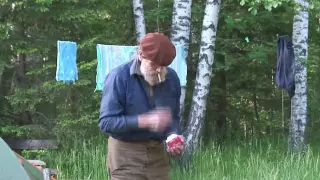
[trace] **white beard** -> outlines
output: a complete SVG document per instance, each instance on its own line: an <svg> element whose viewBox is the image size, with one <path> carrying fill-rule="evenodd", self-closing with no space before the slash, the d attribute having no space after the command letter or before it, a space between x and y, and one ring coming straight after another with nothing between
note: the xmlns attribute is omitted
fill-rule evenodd
<svg viewBox="0 0 320 180"><path fill-rule="evenodd" d="M166 68L162 68L164 69L159 73L156 71L148 71L144 68L141 66L140 65L140 70L145 80L150 86L154 86L164 81L165 79L165 77L167 73L167 69Z"/></svg>

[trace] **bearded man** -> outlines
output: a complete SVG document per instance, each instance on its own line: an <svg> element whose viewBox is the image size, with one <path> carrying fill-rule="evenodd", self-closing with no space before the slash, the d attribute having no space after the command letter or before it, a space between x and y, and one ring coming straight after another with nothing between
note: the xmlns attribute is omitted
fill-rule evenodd
<svg viewBox="0 0 320 180"><path fill-rule="evenodd" d="M111 180L170 180L169 172L170 170L169 157L169 153L173 156L180 156L183 151L183 140L181 135L179 135L179 104L181 92L179 79L175 71L168 67L172 62L176 55L176 51L175 47L166 36L160 33L149 33L141 40L136 54L132 57L132 61L122 65L112 70L106 77L102 96L99 123L99 127L102 132L109 135L108 143L107 164L108 173ZM182 139L182 144L168 148L165 141L176 135Z"/></svg>

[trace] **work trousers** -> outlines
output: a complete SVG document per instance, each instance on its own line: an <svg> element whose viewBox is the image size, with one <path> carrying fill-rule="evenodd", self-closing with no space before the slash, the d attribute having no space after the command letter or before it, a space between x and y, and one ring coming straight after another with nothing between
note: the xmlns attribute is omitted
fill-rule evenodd
<svg viewBox="0 0 320 180"><path fill-rule="evenodd" d="M126 142L122 141L109 137L108 142L107 164L109 176L109 180L170 180L169 172L170 170L169 156L165 150L164 142L151 141L145 142Z"/></svg>

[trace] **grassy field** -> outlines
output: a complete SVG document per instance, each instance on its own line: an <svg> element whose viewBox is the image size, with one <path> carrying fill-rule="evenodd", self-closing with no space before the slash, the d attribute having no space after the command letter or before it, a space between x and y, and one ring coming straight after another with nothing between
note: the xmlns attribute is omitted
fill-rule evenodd
<svg viewBox="0 0 320 180"><path fill-rule="evenodd" d="M320 169L319 154L314 152L310 148L305 154L293 155L286 152L286 143L280 143L280 141L274 141L262 140L264 141L251 140L250 142L239 144L227 145L222 149L212 146L208 146L205 148L201 148L199 152L194 156L194 167L183 170L174 165L171 172L172 180L279 180L320 180ZM101 137L90 140L82 141L76 140L69 145L69 147L59 151L40 154L40 158L48 162L51 168L57 168L61 171L59 179L86 180L100 180L107 179L106 168L106 139Z"/></svg>

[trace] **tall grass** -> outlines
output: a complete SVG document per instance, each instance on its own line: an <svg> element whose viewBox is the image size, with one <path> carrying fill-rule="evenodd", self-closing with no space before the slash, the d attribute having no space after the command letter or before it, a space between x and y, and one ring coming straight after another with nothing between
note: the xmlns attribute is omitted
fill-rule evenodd
<svg viewBox="0 0 320 180"><path fill-rule="evenodd" d="M187 169L180 169L177 165L173 165L171 172L172 180L263 180L320 180L319 158L319 154L311 151L311 147L305 154L291 154L286 152L286 144L278 142L262 140L253 140L243 144L232 144L224 146L223 149L212 145L200 149L194 156L193 163L195 165ZM96 137L89 140L74 140L72 149L62 149L55 152L51 152L42 158L47 159L48 165L52 168L58 168L60 172L59 179L87 180L99 180L108 179L106 169L106 146L107 139L104 137Z"/></svg>

